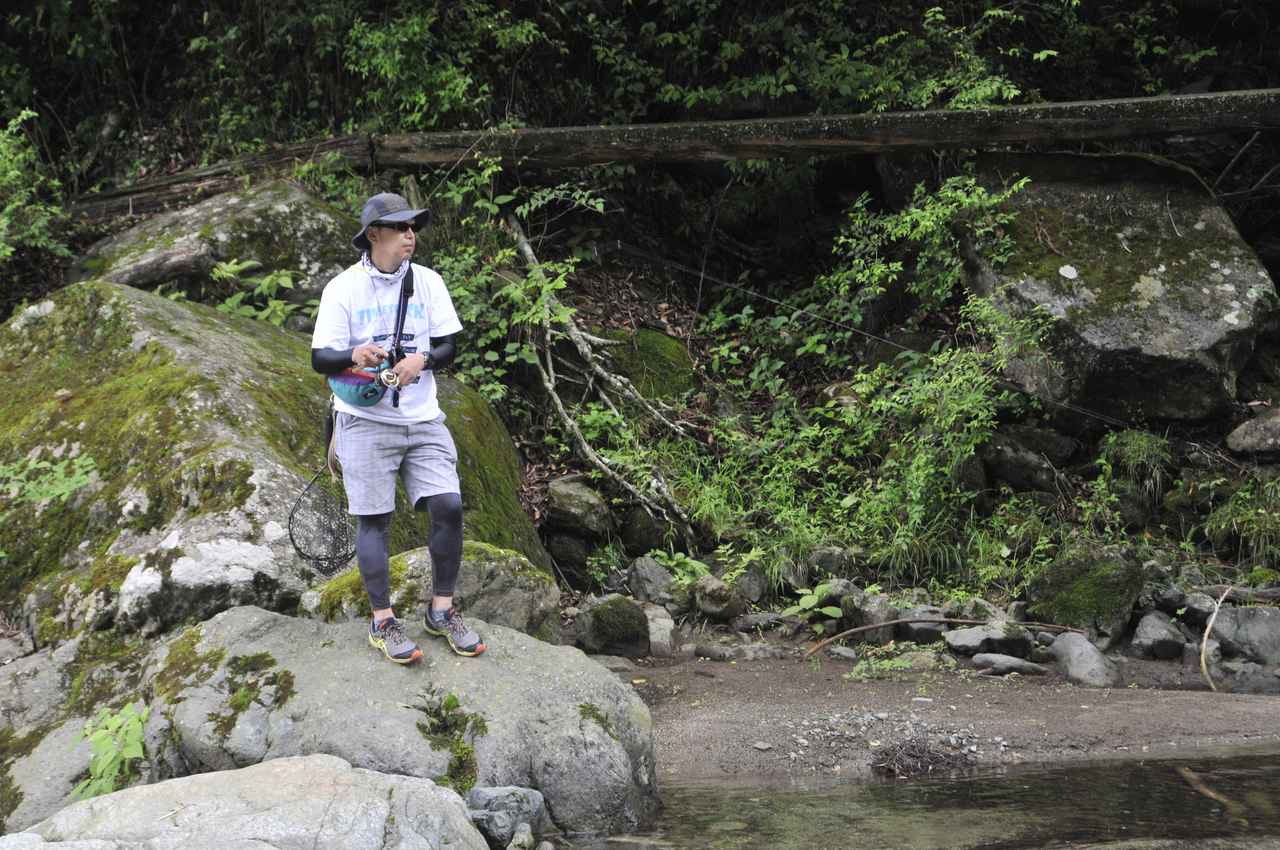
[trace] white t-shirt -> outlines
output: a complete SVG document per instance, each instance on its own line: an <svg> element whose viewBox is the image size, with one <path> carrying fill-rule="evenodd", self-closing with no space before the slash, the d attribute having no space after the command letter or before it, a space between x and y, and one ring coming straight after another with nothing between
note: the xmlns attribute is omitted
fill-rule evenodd
<svg viewBox="0 0 1280 850"><path fill-rule="evenodd" d="M357 262L332 279L323 289L311 347L344 350L368 343L376 343L390 352L400 294L400 282L376 282ZM462 328L441 275L419 264L411 264L414 275L414 292L407 305L401 344L405 352L429 351L431 339L458 333ZM366 407L355 407L335 398L336 409L358 416L393 424L428 421L441 416L433 373L427 369L412 384L400 388L399 407L392 406L393 391L388 390L377 404Z"/></svg>

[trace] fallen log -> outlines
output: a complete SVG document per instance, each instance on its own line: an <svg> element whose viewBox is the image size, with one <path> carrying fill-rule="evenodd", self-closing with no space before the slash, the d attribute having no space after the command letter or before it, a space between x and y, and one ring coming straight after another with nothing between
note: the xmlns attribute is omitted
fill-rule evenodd
<svg viewBox="0 0 1280 850"><path fill-rule="evenodd" d="M411 170L497 156L514 168L574 167L613 162L654 163L724 161L735 159L881 153L908 149L986 148L1028 143L1062 143L1280 128L1280 88L1215 93L1026 105L961 111L945 110L676 123L395 134L374 136L352 135L282 146L263 153L77 198L69 207L73 215L94 217L148 213L228 190L246 178L282 173L298 164L331 155L357 172L387 169Z"/></svg>
<svg viewBox="0 0 1280 850"><path fill-rule="evenodd" d="M538 128L500 132L445 132L375 136L375 158L380 168L409 168L451 163L467 156L495 156L529 167L558 167L620 162L724 161L734 159L880 153L904 149L978 148L1019 143L1096 141L1148 136L1187 135L1280 127L1280 88L1206 94L1056 103L957 111L945 110L595 127Z"/></svg>

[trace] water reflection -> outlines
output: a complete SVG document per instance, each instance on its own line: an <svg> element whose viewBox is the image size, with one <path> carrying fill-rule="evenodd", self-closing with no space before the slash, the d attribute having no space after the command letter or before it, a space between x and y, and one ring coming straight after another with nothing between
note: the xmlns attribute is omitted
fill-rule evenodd
<svg viewBox="0 0 1280 850"><path fill-rule="evenodd" d="M1187 839L1232 836L1280 835L1280 754L1222 760L1125 762L1086 767L1018 770L1014 772L978 774L961 779L871 783L810 788L706 785L664 786L664 808L652 832L577 846L597 850L757 850L857 850L861 848L985 848L995 850L1136 838Z"/></svg>

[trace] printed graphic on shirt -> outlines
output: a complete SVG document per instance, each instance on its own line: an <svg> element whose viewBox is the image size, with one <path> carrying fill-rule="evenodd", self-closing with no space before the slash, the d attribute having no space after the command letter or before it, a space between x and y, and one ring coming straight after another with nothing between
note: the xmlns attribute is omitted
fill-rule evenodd
<svg viewBox="0 0 1280 850"><path fill-rule="evenodd" d="M393 321L399 304L377 304L356 309L354 316L354 324L363 325L385 316L390 317ZM409 303L406 307L406 314L408 318L419 320L425 320L425 310L421 304Z"/></svg>

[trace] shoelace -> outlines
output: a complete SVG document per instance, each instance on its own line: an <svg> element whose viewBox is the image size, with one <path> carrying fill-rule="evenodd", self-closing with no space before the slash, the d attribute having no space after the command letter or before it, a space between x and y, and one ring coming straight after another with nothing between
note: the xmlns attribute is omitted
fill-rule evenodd
<svg viewBox="0 0 1280 850"><path fill-rule="evenodd" d="M403 629L398 620L394 619L379 628L388 642L393 643L400 643L406 641L406 636Z"/></svg>

